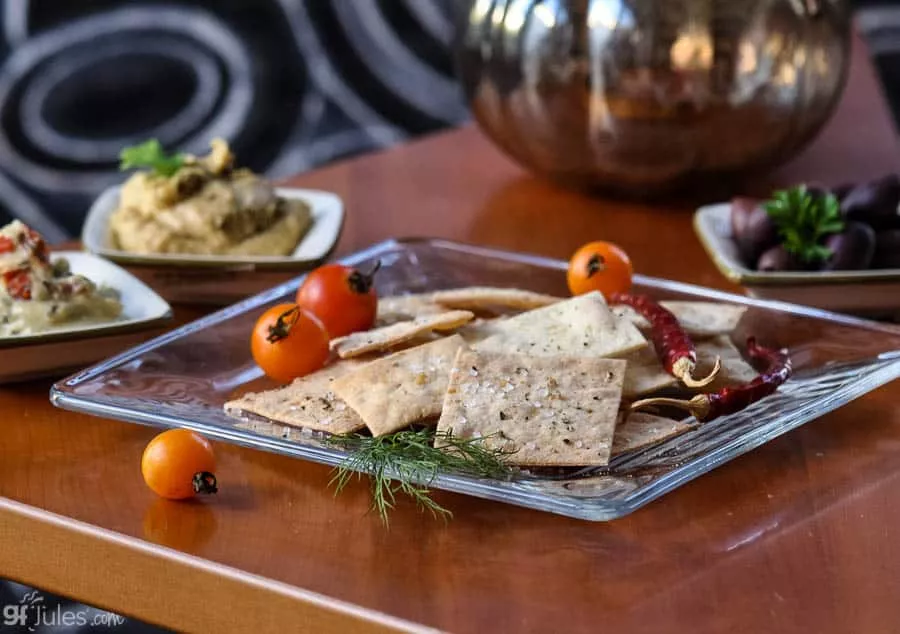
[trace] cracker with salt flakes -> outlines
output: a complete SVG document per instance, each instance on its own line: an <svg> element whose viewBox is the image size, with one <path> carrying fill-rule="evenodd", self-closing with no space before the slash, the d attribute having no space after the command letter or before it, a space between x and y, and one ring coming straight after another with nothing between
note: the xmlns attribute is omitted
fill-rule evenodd
<svg viewBox="0 0 900 634"><path fill-rule="evenodd" d="M659 302L663 307L673 313L685 331L690 335L697 337L709 337L733 332L749 307L739 305L724 303L685 301L672 300ZM613 313L622 318L626 319L642 330L650 329L650 323L630 306L617 305L612 307Z"/></svg>
<svg viewBox="0 0 900 634"><path fill-rule="evenodd" d="M628 363L626 371L623 392L625 398L632 399L652 393L677 384L677 379L667 372L660 361L652 344L648 344L648 346L620 357Z"/></svg>
<svg viewBox="0 0 900 634"><path fill-rule="evenodd" d="M351 358L373 352L387 350L431 331L444 331L456 329L470 321L474 318L474 314L468 311L455 310L431 315L424 315L409 321L404 321L390 325L337 338L331 341L331 349L342 358Z"/></svg>
<svg viewBox="0 0 900 634"><path fill-rule="evenodd" d="M529 466L576 466L605 465L609 461L624 378L626 362L621 360L565 356L531 356L491 351L462 350L457 353L437 429L461 438L481 438L485 447L510 452L504 459L511 464Z"/></svg>
<svg viewBox="0 0 900 634"><path fill-rule="evenodd" d="M564 298L513 288L483 287L467 287L462 288L437 291L431 294L431 301L449 308L473 310L481 310L495 307L522 310L528 310L548 306L563 301Z"/></svg>
<svg viewBox="0 0 900 634"><path fill-rule="evenodd" d="M316 372L295 380L287 386L258 393L248 393L237 399L225 403L224 408L229 415L240 417L248 414L262 417L268 420L288 425L339 434L345 434L362 429L365 425L362 419L333 392L333 384L336 379L365 365L364 361L346 361L338 361Z"/></svg>
<svg viewBox="0 0 900 634"><path fill-rule="evenodd" d="M537 356L568 355L590 357L620 356L646 346L647 341L634 325L613 315L599 292L592 292L542 308L530 311L505 319L496 325L497 333L474 345L478 350L527 354Z"/></svg>
<svg viewBox="0 0 900 634"><path fill-rule="evenodd" d="M355 411L374 435L378 436L402 429L411 424L440 414L452 364L458 350L466 345L460 336L454 335L372 361L357 371L344 375L333 383L334 392Z"/></svg>
<svg viewBox="0 0 900 634"><path fill-rule="evenodd" d="M613 438L612 455L616 456L634 451L658 444L696 428L699 424L695 421L691 424L688 420L679 421L641 412L622 412Z"/></svg>
<svg viewBox="0 0 900 634"><path fill-rule="evenodd" d="M728 336L722 335L708 340L695 342L698 360L695 374L700 377L710 372L717 358L721 359L721 369L712 383L702 388L701 392L713 392L725 387L729 387L752 381L759 374L743 357L740 351L732 342Z"/></svg>

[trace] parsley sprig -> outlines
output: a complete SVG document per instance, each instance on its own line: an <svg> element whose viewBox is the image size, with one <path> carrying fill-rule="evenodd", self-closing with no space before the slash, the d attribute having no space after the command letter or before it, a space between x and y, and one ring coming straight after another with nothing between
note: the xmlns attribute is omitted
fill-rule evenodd
<svg viewBox="0 0 900 634"><path fill-rule="evenodd" d="M480 477L509 479L516 471L502 460L506 452L485 447L482 438L462 438L430 429L402 431L377 437L354 435L328 437L327 443L350 452L348 457L339 465L331 482L335 487L335 494L341 492L355 474L360 478L367 473L371 479L372 509L377 512L383 523L387 526L389 512L394 508L398 494L405 494L414 500L421 509L427 510L435 517L450 518L453 513L430 498L429 487L438 475L445 472Z"/></svg>
<svg viewBox="0 0 900 634"><path fill-rule="evenodd" d="M804 184L796 187L775 192L772 199L762 205L778 229L784 248L804 262L811 263L824 260L832 255L832 250L820 243L826 235L842 232L844 226L837 198L833 194L816 195L809 191Z"/></svg>
<svg viewBox="0 0 900 634"><path fill-rule="evenodd" d="M185 157L182 153L167 154L157 139L151 139L141 144L124 148L120 153L120 170L126 170L134 168L149 168L155 173L161 176L168 177L173 175L184 165Z"/></svg>

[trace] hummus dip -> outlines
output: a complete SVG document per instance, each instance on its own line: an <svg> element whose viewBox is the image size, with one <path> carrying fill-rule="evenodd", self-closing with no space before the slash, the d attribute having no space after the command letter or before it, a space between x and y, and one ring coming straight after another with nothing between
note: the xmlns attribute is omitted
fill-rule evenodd
<svg viewBox="0 0 900 634"><path fill-rule="evenodd" d="M234 169L234 156L224 140L213 139L210 154L204 157L185 156L183 165L170 177L147 171L137 172L123 184L118 208L112 213L109 229L112 244L121 250L142 254L255 255L285 256L291 254L312 223L311 211L306 202L279 198L271 184L248 169Z"/></svg>
<svg viewBox="0 0 900 634"><path fill-rule="evenodd" d="M70 272L68 262L61 258L51 263L48 249L41 236L20 221L14 221L0 229L0 337L33 334L55 329L73 322L83 323L112 321L121 315L122 307L115 290L97 286L87 278Z"/></svg>

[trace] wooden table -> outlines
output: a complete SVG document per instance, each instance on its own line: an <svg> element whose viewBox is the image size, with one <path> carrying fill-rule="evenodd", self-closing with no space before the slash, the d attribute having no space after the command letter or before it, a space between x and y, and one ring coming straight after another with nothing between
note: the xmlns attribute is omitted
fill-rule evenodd
<svg viewBox="0 0 900 634"><path fill-rule="evenodd" d="M221 494L198 504L178 504L159 501L144 486L139 475L139 455L156 430L56 410L47 403L47 381L0 389L0 575L180 630L280 632L307 628L319 631L414 629L421 625L461 632L503 631L634 632L894 632L900 623L900 417L895 383L722 467L624 519L609 523L588 523L451 494L437 495L456 515L446 526L401 503L389 531L368 510L366 484L354 484L337 500L328 486L329 468L219 443ZM332 190L344 197L350 217L339 249L343 254L391 236L430 235L565 258L586 238L613 239L630 252L639 272L728 289L692 235L688 205L650 206L585 198L529 176L504 158L471 127L294 178L294 184ZM813 147L772 177L772 182L863 178L898 168L895 134L866 55L857 41L850 86L834 120ZM764 189L771 184L755 180L748 188Z"/></svg>

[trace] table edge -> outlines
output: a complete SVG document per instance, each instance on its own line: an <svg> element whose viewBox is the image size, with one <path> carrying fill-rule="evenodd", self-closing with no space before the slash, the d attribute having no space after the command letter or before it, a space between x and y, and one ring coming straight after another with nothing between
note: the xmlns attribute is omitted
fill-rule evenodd
<svg viewBox="0 0 900 634"><path fill-rule="evenodd" d="M183 631L226 631L282 632L286 630L358 632L436 632L424 626L208 560L36 508L7 498L0 498L0 576L26 584L40 584L38 588L172 629ZM160 607L159 583L166 584L165 610ZM117 579L116 583L97 583L99 579ZM226 601L217 601L215 597L228 597Z"/></svg>

